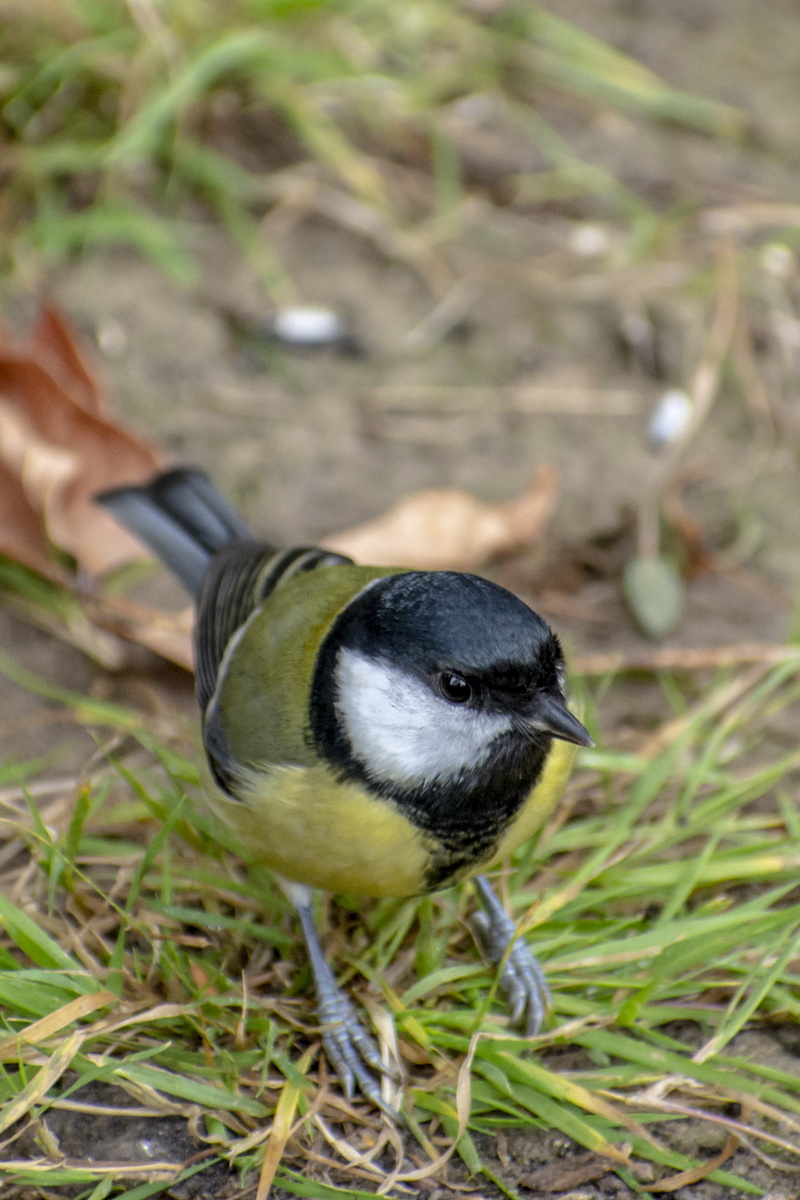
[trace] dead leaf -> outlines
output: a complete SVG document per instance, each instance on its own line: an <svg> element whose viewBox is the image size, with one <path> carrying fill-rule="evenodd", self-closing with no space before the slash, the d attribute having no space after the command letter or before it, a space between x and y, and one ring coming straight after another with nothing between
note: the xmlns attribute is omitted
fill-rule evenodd
<svg viewBox="0 0 800 1200"><path fill-rule="evenodd" d="M673 1192L691 1184L698 1182L706 1178L716 1170L735 1153L740 1144L740 1139L735 1133L731 1133L721 1151L711 1159L694 1167L654 1183L648 1183L647 1190L654 1192Z"/></svg>
<svg viewBox="0 0 800 1200"><path fill-rule="evenodd" d="M14 472L31 504L35 506L39 500L47 507L51 494L75 475L80 465L78 457L74 452L39 438L31 424L21 413L18 406L13 405L0 396L0 452L7 467Z"/></svg>
<svg viewBox="0 0 800 1200"><path fill-rule="evenodd" d="M193 627L193 610L191 606L179 612L167 612L133 602L126 598L108 593L96 593L83 597L83 608L87 615L97 626L128 641L145 647L162 657L190 671L193 669L192 631Z"/></svg>
<svg viewBox="0 0 800 1200"><path fill-rule="evenodd" d="M66 576L52 559L39 515L28 501L19 480L0 461L0 554L51 579L63 582Z"/></svg>
<svg viewBox="0 0 800 1200"><path fill-rule="evenodd" d="M17 553L20 543L26 544L38 513L50 542L73 556L82 570L98 576L124 563L145 557L141 546L92 501L95 493L118 484L139 482L152 476L161 464L156 451L101 412L101 393L64 320L53 310L47 308L27 348L14 347L6 336L0 337L0 464L5 468L0 483L9 485L0 502L0 510L9 518L0 538L0 551L52 577L53 570L42 531L29 542L34 551Z"/></svg>
<svg viewBox="0 0 800 1200"><path fill-rule="evenodd" d="M78 344L75 335L59 312L53 307L46 305L41 310L39 320L29 340L28 352L50 371L64 390L68 392L74 401L90 412L100 414L104 408L103 392L96 375L96 369L89 361Z"/></svg>
<svg viewBox="0 0 800 1200"><path fill-rule="evenodd" d="M410 494L376 519L358 527L328 536L322 544L361 563L379 566L402 566L420 569L471 569L493 558L535 543L541 539L554 509L557 494L558 474L554 464L545 464L540 467L528 489L515 499L504 504L488 504L465 492L453 489L433 489Z"/></svg>

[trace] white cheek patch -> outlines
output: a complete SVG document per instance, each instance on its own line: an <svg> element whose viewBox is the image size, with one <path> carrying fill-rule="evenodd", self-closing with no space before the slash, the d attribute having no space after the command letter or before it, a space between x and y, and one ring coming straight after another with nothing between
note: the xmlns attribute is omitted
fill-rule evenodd
<svg viewBox="0 0 800 1200"><path fill-rule="evenodd" d="M485 714L465 706L455 705L435 695L424 682L387 663L344 648L337 662L337 706L356 759L377 779L411 786L454 778L480 765L487 757L496 738L511 728L510 718L501 715Z"/></svg>

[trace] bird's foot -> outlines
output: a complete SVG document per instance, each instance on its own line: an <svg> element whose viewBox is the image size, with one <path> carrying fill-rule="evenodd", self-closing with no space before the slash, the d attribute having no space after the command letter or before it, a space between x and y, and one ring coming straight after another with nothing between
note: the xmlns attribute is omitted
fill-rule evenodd
<svg viewBox="0 0 800 1200"><path fill-rule="evenodd" d="M313 919L310 891L303 886L282 881L282 886L294 903L306 944L317 996L317 1008L324 1050L341 1083L347 1098L351 1099L356 1088L394 1121L399 1115L382 1094L381 1077L397 1078L397 1073L382 1062L378 1045L364 1028L352 1003L340 988L331 968L325 959Z"/></svg>
<svg viewBox="0 0 800 1200"><path fill-rule="evenodd" d="M488 961L495 964L503 963L498 983L509 1001L511 1019L516 1024L524 1019L526 1036L538 1034L550 1005L550 993L542 967L526 943L517 936L515 925L505 912L487 880L482 876L477 876L475 882L484 911L473 914L472 925L482 951Z"/></svg>
<svg viewBox="0 0 800 1200"><path fill-rule="evenodd" d="M327 1057L338 1077L347 1098L351 1099L356 1089L394 1120L398 1115L382 1094L381 1077L395 1078L395 1072L382 1061L378 1045L364 1028L352 1003L337 985L331 973L330 979L317 979L317 1011L322 1030L322 1042Z"/></svg>

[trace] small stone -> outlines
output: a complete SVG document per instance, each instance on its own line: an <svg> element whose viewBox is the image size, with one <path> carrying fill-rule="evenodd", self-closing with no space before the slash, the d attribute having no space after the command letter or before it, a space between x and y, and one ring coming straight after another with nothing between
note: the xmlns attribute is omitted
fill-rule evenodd
<svg viewBox="0 0 800 1200"><path fill-rule="evenodd" d="M681 440L688 430L694 413L694 406L691 398L686 391L676 388L667 390L662 396L655 409L648 425L648 442L656 449L661 449Z"/></svg>
<svg viewBox="0 0 800 1200"><path fill-rule="evenodd" d="M598 225L587 223L575 224L570 234L568 244L571 251L582 257L598 257L607 253L610 248L610 239L605 229Z"/></svg>
<svg viewBox="0 0 800 1200"><path fill-rule="evenodd" d="M760 265L765 273L776 279L786 280L794 273L795 265L795 257L791 248L784 243L776 242L770 242L762 246L760 253Z"/></svg>
<svg viewBox="0 0 800 1200"><path fill-rule="evenodd" d="M298 346L314 346L335 345L346 336L343 324L340 318L333 310L321 307L303 306L293 306L277 309L272 320L272 333L278 339Z"/></svg>
<svg viewBox="0 0 800 1200"><path fill-rule="evenodd" d="M105 316L98 321L95 332L97 344L103 354L110 358L119 358L127 351L129 342L127 331L120 320L112 316Z"/></svg>

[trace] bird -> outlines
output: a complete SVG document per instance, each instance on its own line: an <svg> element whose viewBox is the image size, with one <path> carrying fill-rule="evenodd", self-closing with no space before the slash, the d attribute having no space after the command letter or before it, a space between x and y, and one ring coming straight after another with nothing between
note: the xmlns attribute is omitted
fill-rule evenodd
<svg viewBox="0 0 800 1200"><path fill-rule="evenodd" d="M178 465L147 482L104 491L95 499L174 573L195 600L194 648L196 689L212 806L234 833L250 860L271 868L296 911L311 966L324 1050L349 1098L355 1090L391 1114L380 1083L387 1070L351 999L341 990L321 947L313 912L315 890L379 897L425 895L473 876L482 910L472 918L485 958L500 967L499 985L508 997L512 1020L534 1035L542 1025L550 997L542 967L497 898L484 872L507 857L541 827L557 803L579 747L594 745L589 733L565 704L565 659L557 637L544 620L512 592L471 573L363 566L331 550L306 545L281 549L259 540L202 469Z"/></svg>

